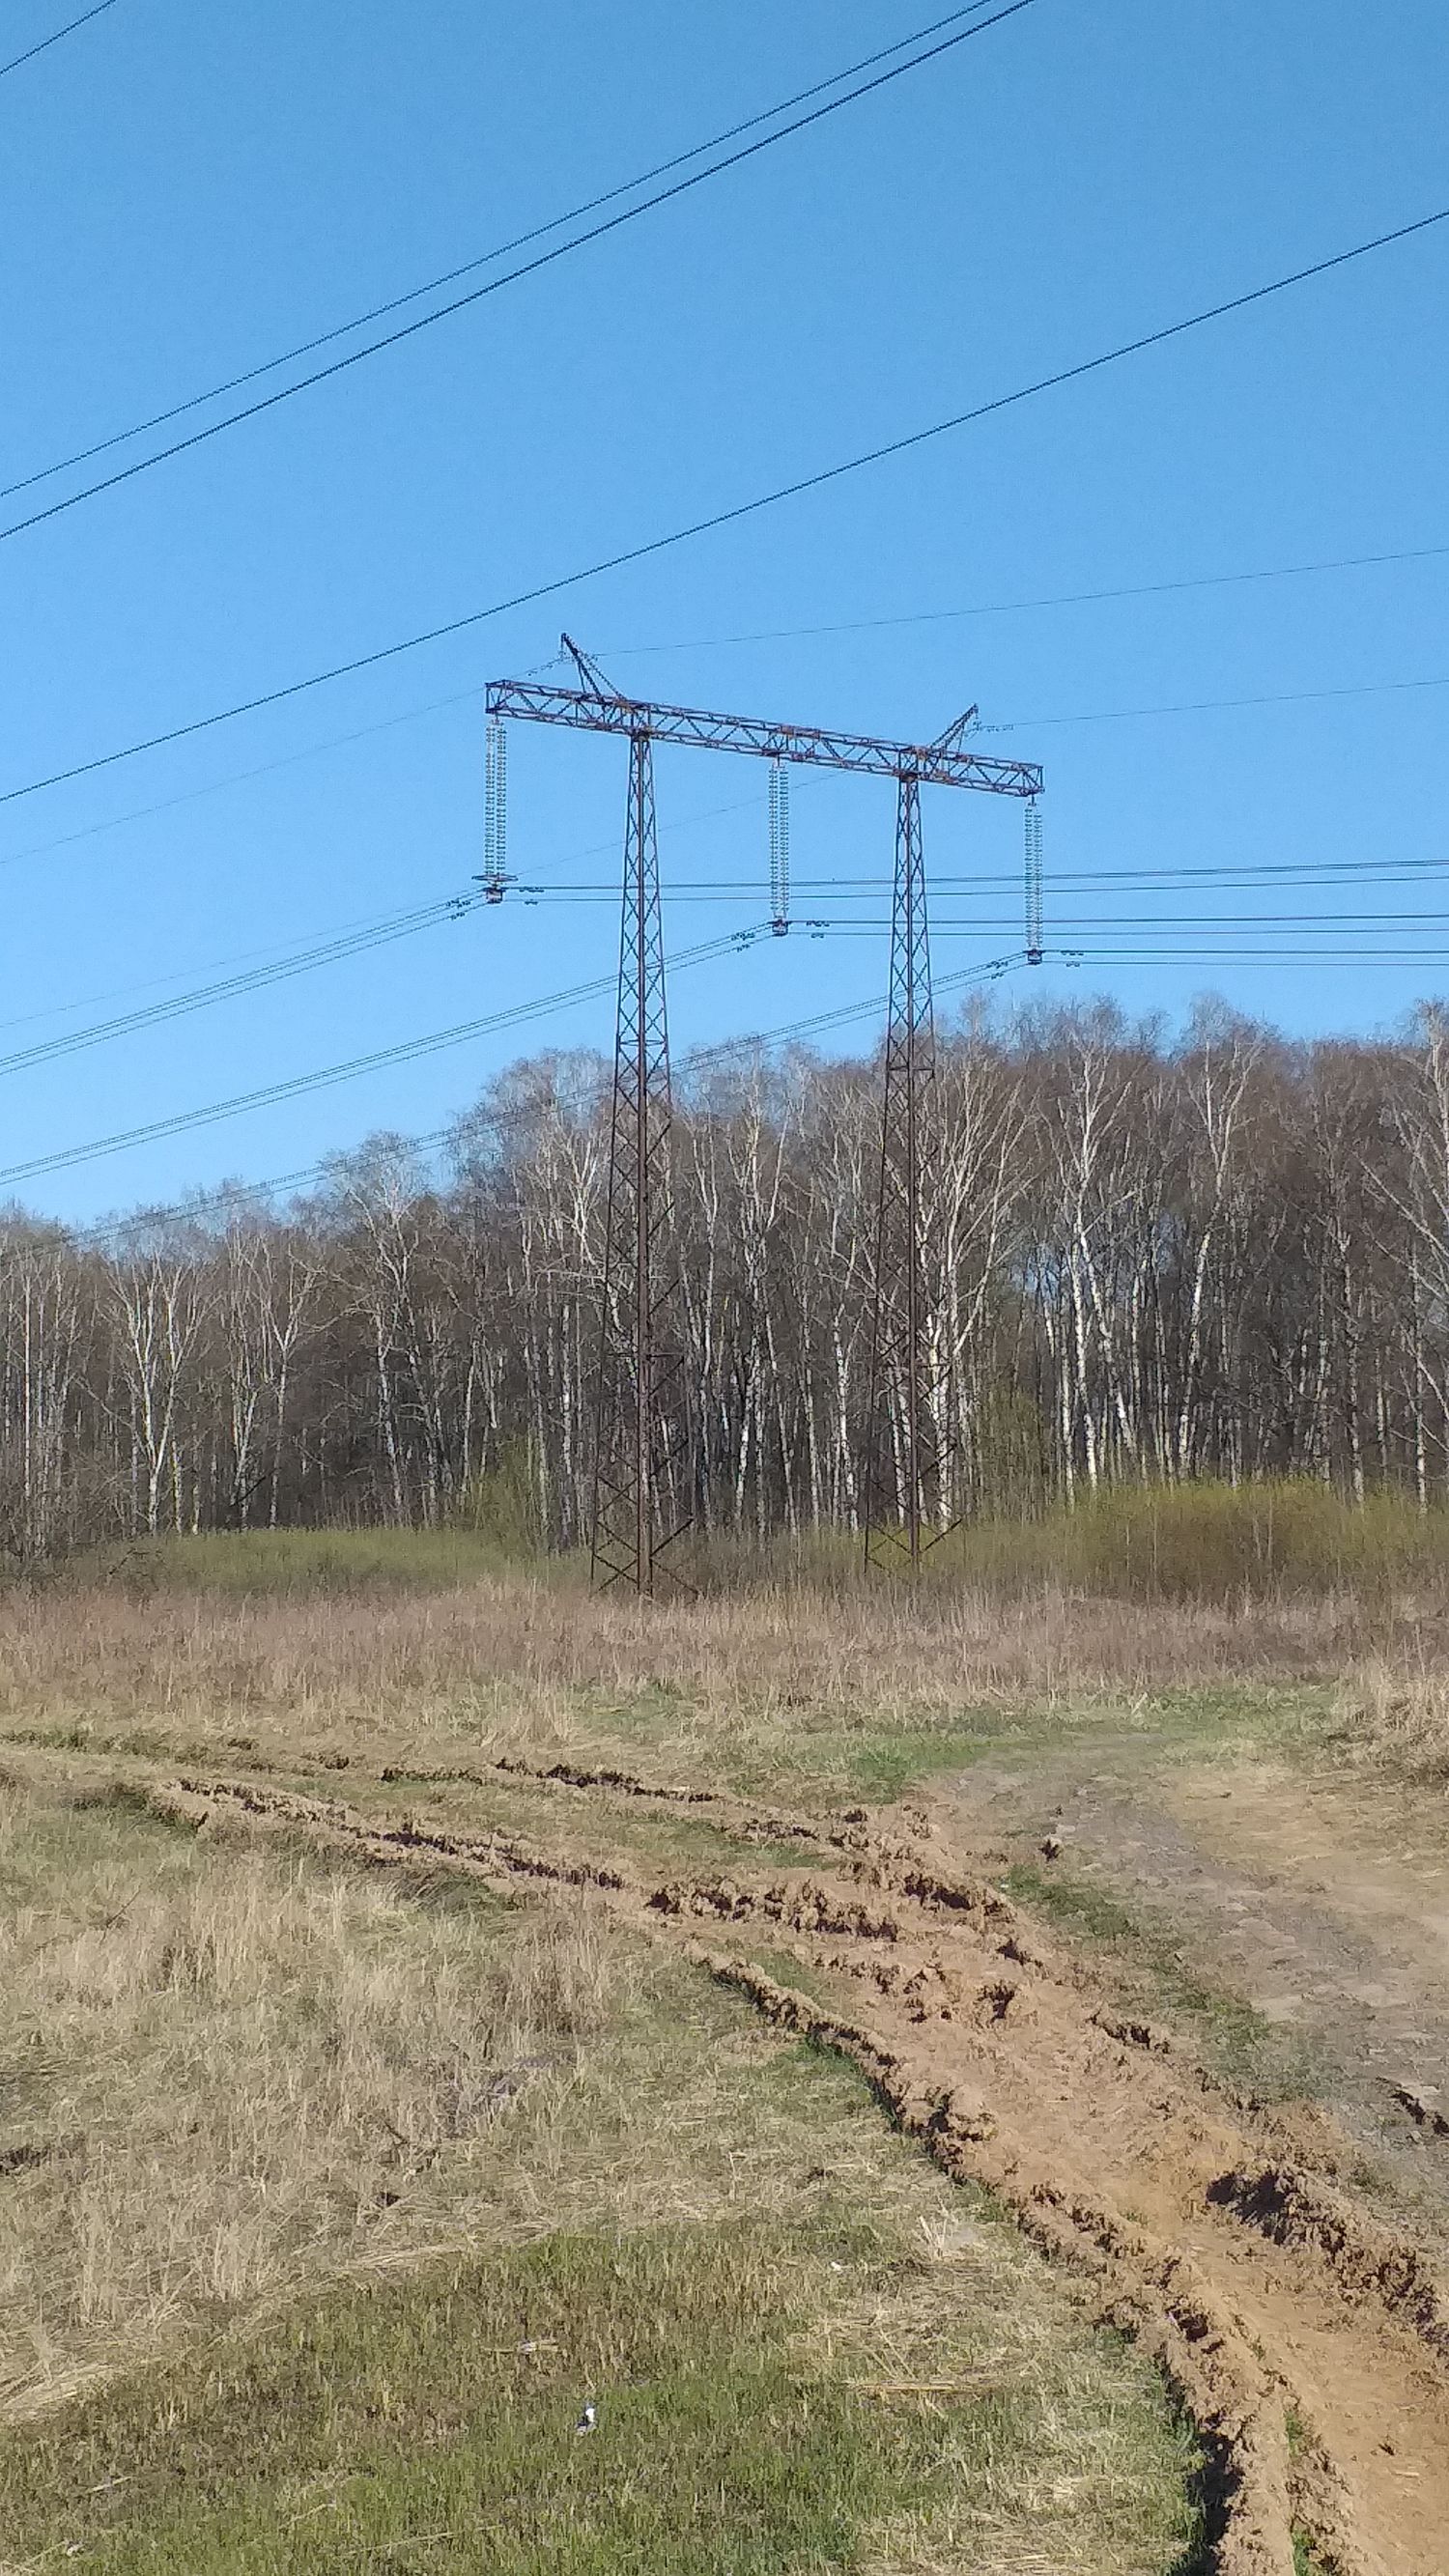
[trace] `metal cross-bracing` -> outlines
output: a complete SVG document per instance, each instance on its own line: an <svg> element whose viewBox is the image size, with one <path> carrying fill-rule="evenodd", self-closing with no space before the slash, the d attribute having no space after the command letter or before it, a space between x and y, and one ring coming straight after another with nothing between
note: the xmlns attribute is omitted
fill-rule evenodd
<svg viewBox="0 0 1449 2576"><path fill-rule="evenodd" d="M986 757L963 746L954 727L936 745L912 746L872 737L626 699L600 689L569 689L516 680L490 683L486 703L490 718L526 720L631 736L645 730L655 741L893 778L911 774L923 783L1029 798L1042 792L1041 767L1027 762Z"/></svg>
<svg viewBox="0 0 1449 2576"><path fill-rule="evenodd" d="M631 735L617 1022L597 1397L591 1561L593 1580L651 1592L665 1552L690 1520L690 1434L683 1353L670 1331L679 1288L670 1243L670 1082L652 754L647 730Z"/></svg>
<svg viewBox="0 0 1449 2576"><path fill-rule="evenodd" d="M687 1376L673 1316L679 1286L670 1243L670 1093L651 747L654 741L762 757L771 763L771 929L790 930L787 765L800 764L892 778L898 785L898 823L864 1484L867 1561L915 1566L950 1523L953 1396L936 1217L939 1140L920 788L932 784L1018 797L1027 803L1027 938L1032 963L1040 959L1040 767L972 751L973 706L926 745L628 699L567 635L578 687L505 680L489 684L491 825L485 891L497 901L508 883L502 860L503 729L508 718L627 736L631 751L597 1412L592 1558L594 1580L652 1591L665 1551L690 1523L693 1483Z"/></svg>
<svg viewBox="0 0 1449 2576"><path fill-rule="evenodd" d="M899 781L897 834L864 1482L866 1562L918 1567L923 1555L950 1524L951 1362L943 1331L946 1307L936 1218L941 1147L919 778L907 772Z"/></svg>

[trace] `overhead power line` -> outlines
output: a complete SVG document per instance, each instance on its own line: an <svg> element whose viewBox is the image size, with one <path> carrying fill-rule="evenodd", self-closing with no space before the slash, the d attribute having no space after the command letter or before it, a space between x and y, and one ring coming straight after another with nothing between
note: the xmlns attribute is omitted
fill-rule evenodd
<svg viewBox="0 0 1449 2576"><path fill-rule="evenodd" d="M804 1040L881 1012L879 993L768 1029L751 1031L685 1051L678 1069L686 1083L692 1073L729 1058ZM316 1163L253 1183L231 1183L168 1206L143 1211L150 1222L197 1215L208 1206L223 1206L327 1178L346 1156L336 1151ZM957 991L998 980L1026 962L1023 952L1012 952L973 967L956 970L935 979L936 992ZM47 1168L80 1163L170 1130L169 1122L163 1129L138 1131L135 1137L72 1149L48 1161ZM489 1126L502 1132L537 1115L538 1104L531 1102L489 1113ZM597 1084L556 1095L556 1105L574 1113L602 1100L605 1091ZM442 1127L404 1140L410 1150L433 1148L455 1136L462 1121L455 1119ZM532 1015L569 1004L588 989L596 994L615 989L612 977L598 985L524 1006ZM197 1125L235 1114L232 1103L193 1114L186 1123ZM724 946L738 947L738 938L671 960L671 970ZM91 1240L112 1238L122 1226L114 1224L91 1230ZM27 1175L26 1170L0 1171L0 1186ZM754 936L761 937L770 927L762 923Z"/></svg>
<svg viewBox="0 0 1449 2576"><path fill-rule="evenodd" d="M272 776L282 770L422 719L430 714L480 700L480 689L472 687L359 727L321 743L311 745L115 816L110 816L40 843L0 855L0 867L7 867L63 849L241 785Z"/></svg>
<svg viewBox="0 0 1449 2576"><path fill-rule="evenodd" d="M976 16L968 25L700 169L422 315L161 448L0 529L0 542L30 530L288 401L300 393L336 377L549 266L766 151L1026 9L1035 0L1003 0L990 16Z"/></svg>
<svg viewBox="0 0 1449 2576"><path fill-rule="evenodd" d="M302 359L544 238L766 124L898 54L906 52L965 19L978 17L991 0L970 0L970 3L697 144L507 240L294 346L6 485L0 485L1 500L76 467Z"/></svg>
<svg viewBox="0 0 1449 2576"><path fill-rule="evenodd" d="M1425 561L1449 556L1449 543L1427 547L1350 556L1042 596L1005 602L990 602L809 626L628 646L600 646L600 657L608 663L649 655L750 645L772 641L812 640L840 635L1139 599Z"/></svg>
<svg viewBox="0 0 1449 2576"><path fill-rule="evenodd" d="M0 78L17 70L116 5L116 0L97 0L97 4L40 40L16 56L0 64Z"/></svg>
<svg viewBox="0 0 1449 2576"><path fill-rule="evenodd" d="M1302 940L1335 939L1351 928L1377 939L1424 931L1449 933L1449 911L1428 912L1220 913L1179 914L1174 912L1103 914L1100 910L1072 913L1053 907L1052 928L1062 936L1168 935L1213 933L1227 939L1293 932ZM979 937L1011 930L1016 920L1015 911L954 913L937 910L931 915L931 933ZM885 913L876 917L828 923L832 937L884 938L890 923Z"/></svg>
<svg viewBox="0 0 1449 2576"><path fill-rule="evenodd" d="M338 964L482 910L482 896L471 892L380 919L176 993L166 994L131 1011L0 1054L0 1077L22 1072ZM1290 929L1314 936L1332 936L1351 926L1381 937L1414 929L1449 930L1449 913L1385 909L1315 912L1107 913L1098 908L1081 916L1055 909L1054 927L1060 934L1219 930L1223 935ZM759 886L723 881L716 884L667 887L668 903L759 905ZM959 916L938 909L931 925L937 934L980 936L1012 928L1016 912L975 911ZM797 880L796 893L827 892L833 905L878 902L889 889L885 880ZM857 917L806 919L795 924L801 936L884 937L889 920ZM618 904L617 887L519 889L526 899L554 905ZM935 892L948 900L967 891L1016 891L1016 880L936 878ZM1109 873L1054 879L1056 891L1107 885Z"/></svg>
<svg viewBox="0 0 1449 2576"><path fill-rule="evenodd" d="M1320 927L1356 927L1381 933L1425 926L1449 930L1449 912L1374 909L1282 912L1215 910L1194 915L1172 910L1104 912L1100 905L1080 914L1053 907L1053 927L1060 931L1156 929L1164 932L1205 928L1250 931L1288 927L1316 933ZM834 937L885 934L890 914L852 911L841 917L797 918L793 926L802 936L827 931ZM961 915L934 910L930 928L979 933L1011 928L1016 918L1015 906L1004 913L976 908ZM664 893L671 907L679 901L713 907L736 901L758 906L759 885L701 894ZM890 890L880 887L867 895L831 891L831 906L879 904ZM552 897L552 902L587 906L619 903L616 892ZM955 890L938 879L932 886L936 898L951 897ZM803 896L807 889L797 880L794 892ZM0 1073L9 1069L8 1059L0 1058ZM1019 883L1010 883L1009 891L1020 894Z"/></svg>
<svg viewBox="0 0 1449 2576"><path fill-rule="evenodd" d="M1207 701L1177 702L1160 705L1024 718L980 729L985 733L1005 733L1214 711L1242 710L1265 706L1279 706L1376 695L1427 691L1449 686L1449 676L1434 676L1393 681L1351 684L1309 690L1267 693Z"/></svg>
<svg viewBox="0 0 1449 2576"><path fill-rule="evenodd" d="M1339 965L1358 972L1367 967L1421 968L1449 966L1449 950L1428 950L1418 947L1393 952L1377 951L1366 954L1360 945L1336 950L1271 947L1256 951L1200 948L1133 948L1084 947L1077 952L1078 962L1092 965L1123 964L1171 965L1209 963L1238 966L1297 967Z"/></svg>
<svg viewBox="0 0 1449 2576"><path fill-rule="evenodd" d="M1214 863L1091 871L1053 871L1054 887L1078 889L1120 883L1150 889L1160 884L1201 880L1226 886L1250 886L1261 881L1330 882L1347 876L1359 881L1410 879L1426 874L1443 877L1449 868L1449 860L1442 858L1417 859L1397 856L1388 860L1311 860L1252 864ZM1017 876L992 878L938 877L933 882L959 888L1017 884Z"/></svg>
<svg viewBox="0 0 1449 2576"><path fill-rule="evenodd" d="M483 910L481 894L471 889L431 903L355 924L295 949L267 952L201 984L162 994L132 1010L0 1054L0 1077L28 1070L352 959ZM1318 937L1355 927L1382 937L1411 929L1449 930L1449 913L1374 909L1320 912L1104 913L1100 907L1081 917L1055 909L1054 926L1060 934L1219 930L1226 935L1292 928ZM1367 883L1379 872L1369 863L1279 864L1256 871L1198 868L1059 872L1053 881L1056 894L1121 887L1165 891L1183 880L1239 888L1264 881L1330 882L1346 875ZM664 889L669 905L759 904L760 886L732 879L675 881ZM890 888L889 878L830 876L795 880L798 895L827 894L833 907L877 903ZM617 885L566 883L515 887L510 903L583 906L618 903ZM934 886L938 900L1017 891L1017 876L936 874ZM976 911L960 916L937 910L932 930L943 935L979 936L1012 928L1017 914ZM801 935L882 937L889 923L859 918L806 919L796 925ZM1393 862L1388 872L1444 873L1444 862ZM54 1015L40 1011L0 1028ZM141 990L176 981L162 976Z"/></svg>
<svg viewBox="0 0 1449 2576"><path fill-rule="evenodd" d="M481 905L481 895L468 893L394 916L176 994L162 997L137 1009L76 1030L60 1033L0 1057L0 1077L26 1070L37 1065L131 1035L371 951L464 916Z"/></svg>
<svg viewBox="0 0 1449 2576"><path fill-rule="evenodd" d="M0 1186L97 1158L264 1107L425 1056L615 991L617 976L610 974L556 993L508 1006L500 1011L386 1047L314 1072L284 1079L206 1107L177 1113L78 1148L63 1149L0 1171ZM722 936L685 951L672 962L672 971L731 953L759 934L746 931Z"/></svg>
<svg viewBox="0 0 1449 2576"><path fill-rule="evenodd" d="M1111 366L1421 234L1449 219L1446 207L1062 368L947 418L637 544L448 621L194 719L0 793L0 804L10 803L297 698L581 585L762 513Z"/></svg>
<svg viewBox="0 0 1449 2576"><path fill-rule="evenodd" d="M1128 868L1052 869L1052 884L1056 891L1130 886L1146 892L1187 882L1247 889L1261 882L1277 889L1280 881L1330 884L1344 876L1363 883L1449 874L1449 859L1396 857L1386 860L1310 860L1251 864L1217 862ZM825 876L794 875L795 893L828 893L836 900L856 901L891 892L893 880L889 875L833 873ZM1019 889L1021 871L990 871L933 870L930 884L935 894L994 893ZM737 877L672 877L663 888L669 901L756 897L759 885L746 886ZM560 879L543 889L539 899L594 898L618 899L617 883Z"/></svg>
<svg viewBox="0 0 1449 2576"><path fill-rule="evenodd" d="M607 659L830 635L1132 599L1440 559L1449 554L1447 544L1286 565L1254 568L1152 583L852 621L839 624L610 649ZM319 757L479 699L476 685L446 695L136 809L102 819L52 839L0 855L1 868L60 850ZM741 808L711 809L723 813Z"/></svg>

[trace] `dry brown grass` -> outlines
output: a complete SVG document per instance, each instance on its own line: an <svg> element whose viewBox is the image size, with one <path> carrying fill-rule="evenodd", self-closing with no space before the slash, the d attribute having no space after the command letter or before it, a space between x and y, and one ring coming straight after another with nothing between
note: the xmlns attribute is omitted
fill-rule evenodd
<svg viewBox="0 0 1449 2576"><path fill-rule="evenodd" d="M370 2252L405 2251L468 2224L497 2197L501 2133L552 2119L591 2046L628 1999L630 1962L587 1912L509 1918L475 1905L422 1903L394 1885L248 1845L208 1843L167 1831L121 1802L80 1802L12 1789L0 1804L0 1875L9 1899L0 1923L0 2168L0 2388L10 2399L49 2392L77 2362L108 2363L171 2329Z"/></svg>
<svg viewBox="0 0 1449 2576"><path fill-rule="evenodd" d="M442 1591L252 1593L154 1590L143 1598L102 1582L0 1592L0 1749L30 1739L181 1764L269 1762L295 1778L339 1762L420 1770L501 1753L608 1760L655 1780L684 1779L811 1801L823 1795L886 1797L932 1765L958 1759L967 1735L1095 1722L1151 1727L1164 1701L1202 1725L1255 1725L1275 1707L1319 1721L1335 1705L1386 1762L1426 1751L1432 1723L1382 1715L1406 1702L1431 1710L1443 1622L1408 1605L1367 1604L1352 1593L1235 1608L1077 1598L1056 1590L1010 1601L950 1586L756 1590L664 1605L586 1593L518 1570Z"/></svg>
<svg viewBox="0 0 1449 2576"><path fill-rule="evenodd" d="M942 1587L914 1594L894 1585L844 1598L802 1589L657 1605L562 1590L519 1573L439 1594L236 1598L208 1593L137 1598L105 1586L0 1593L0 1720L159 1723L217 1740L275 1716L310 1734L338 1724L367 1731L485 1726L495 1735L576 1737L585 1703L604 1714L649 1693L678 1699L697 1729L734 1724L742 1708L763 1722L814 1713L858 1723L883 1715L929 1723L974 1705L1150 1692L1235 1681L1332 1679L1379 1638L1410 1654L1424 1629L1411 1613L1367 1612L1353 1596L1232 1610L1183 1605L1148 1606L1048 1592L1016 1603Z"/></svg>
<svg viewBox="0 0 1449 2576"><path fill-rule="evenodd" d="M1449 1669L1436 1669L1423 1657L1392 1662L1372 1658L1344 1685L1343 1702L1346 1717L1361 1754L1409 1778L1429 1784L1449 1785Z"/></svg>

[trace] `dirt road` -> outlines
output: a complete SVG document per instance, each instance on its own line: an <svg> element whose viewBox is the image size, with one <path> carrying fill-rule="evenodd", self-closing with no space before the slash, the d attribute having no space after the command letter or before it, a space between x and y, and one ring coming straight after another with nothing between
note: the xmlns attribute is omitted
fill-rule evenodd
<svg viewBox="0 0 1449 2576"><path fill-rule="evenodd" d="M945 1844L978 1866L1036 1859L1048 1837L1061 1846L1053 1866L1069 1884L1122 1899L1212 1987L1238 1997L1281 2039L1280 2059L1324 2101L1393 2194L1449 2243L1449 1801L1382 1779L1307 1776L1301 1766L1251 1755L1161 1764L1125 1745L1117 1757L1066 1753L1054 1761L992 1764L943 1792L932 1811Z"/></svg>

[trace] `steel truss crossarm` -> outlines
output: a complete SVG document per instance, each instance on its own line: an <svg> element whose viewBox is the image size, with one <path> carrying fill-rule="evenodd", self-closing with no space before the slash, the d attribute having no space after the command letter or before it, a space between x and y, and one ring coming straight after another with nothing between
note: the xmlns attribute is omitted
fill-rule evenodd
<svg viewBox="0 0 1449 2576"><path fill-rule="evenodd" d="M504 680L489 684L486 707L491 718L529 721L635 737L642 732L661 742L891 778L913 773L919 782L1031 799L1042 792L1042 771L1036 764L985 757L956 742L954 729L935 745L911 746L872 737L639 701L536 683Z"/></svg>

